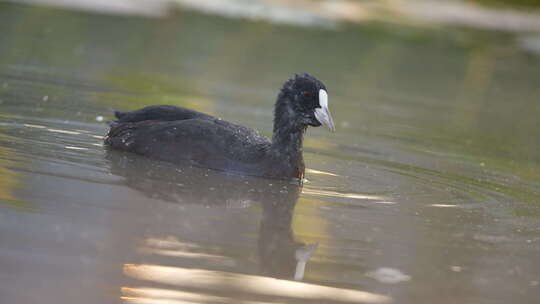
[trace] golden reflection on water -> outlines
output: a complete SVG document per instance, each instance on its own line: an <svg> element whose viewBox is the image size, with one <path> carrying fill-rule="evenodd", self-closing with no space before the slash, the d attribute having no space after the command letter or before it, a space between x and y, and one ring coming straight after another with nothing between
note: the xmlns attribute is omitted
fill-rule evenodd
<svg viewBox="0 0 540 304"><path fill-rule="evenodd" d="M154 304L174 304L197 303L231 303L231 299L224 297L190 292L170 290L171 289L145 288L134 288L122 287L121 289L123 296L119 297L126 303L139 304L145 304L149 303ZM251 301L241 300L236 303L249 304L280 304L285 302L277 302L273 301L271 302Z"/></svg>
<svg viewBox="0 0 540 304"><path fill-rule="evenodd" d="M169 237L164 239L156 238L149 238L145 240L144 245L138 249L139 252L145 254L153 254L165 256L180 257L186 258L203 259L208 260L225 265L229 265L235 261L228 257L222 255L197 252L194 252L200 248L200 246L194 243L182 242L174 238Z"/></svg>
<svg viewBox="0 0 540 304"><path fill-rule="evenodd" d="M152 288L136 288L122 287L121 290L122 295L121 298L126 303L196 303L209 303L207 302L216 303L229 303L229 298L215 296L199 293L171 290L172 289Z"/></svg>
<svg viewBox="0 0 540 304"><path fill-rule="evenodd" d="M305 170L307 171L305 172L318 175L325 175L334 177L338 177L341 176L330 172L321 171L313 169L309 169L309 168Z"/></svg>
<svg viewBox="0 0 540 304"><path fill-rule="evenodd" d="M144 245L137 250L140 252L146 254L155 254L165 256L170 256L187 258L191 258L211 260L226 265L230 265L233 259L222 255L197 252L201 250L201 246L197 244L189 242L180 241L174 237L158 238L152 237L154 238L148 238L144 241Z"/></svg>
<svg viewBox="0 0 540 304"><path fill-rule="evenodd" d="M224 260L222 261L230 260L226 257L221 255L206 254L202 253L198 253L184 252L176 250L165 250L152 248L148 248L144 247L139 249L140 253L150 254L154 254L166 256L184 257L189 258L199 258L215 260Z"/></svg>
<svg viewBox="0 0 540 304"><path fill-rule="evenodd" d="M22 124L26 127L35 128L43 129L47 127L39 125L31 124Z"/></svg>
<svg viewBox="0 0 540 304"><path fill-rule="evenodd" d="M145 245L150 246L171 249L178 249L187 250L191 249L200 248L201 246L195 243L180 241L177 239L173 237L168 237L166 238L149 238L144 241Z"/></svg>
<svg viewBox="0 0 540 304"><path fill-rule="evenodd" d="M460 206L453 204L431 204L428 206L432 207L443 208L457 208Z"/></svg>
<svg viewBox="0 0 540 304"><path fill-rule="evenodd" d="M66 146L63 148L71 150L88 150L88 148L81 147L71 146Z"/></svg>
<svg viewBox="0 0 540 304"><path fill-rule="evenodd" d="M79 135L82 133L75 131L71 131L67 130L57 129L47 128L47 131L57 133L67 134L72 135Z"/></svg>
<svg viewBox="0 0 540 304"><path fill-rule="evenodd" d="M245 296L258 297L262 296L283 297L293 300L307 300L352 303L390 303L393 299L384 295L355 290L331 287L272 278L253 275L249 275L220 271L165 266L142 264L124 264L123 273L127 276L135 279L189 288L194 288L211 291L224 291ZM195 303L202 303L192 295L181 292L156 292L156 290L143 288L138 289L122 287L122 300L128 301L143 298L148 300L143 303L165 303L160 300L169 299L175 299L179 296L189 296L186 300Z"/></svg>
<svg viewBox="0 0 540 304"><path fill-rule="evenodd" d="M16 198L15 193L21 184L19 173L10 169L10 167L14 167L17 163L17 157L16 153L9 149L4 147L0 146L0 201L11 206L21 208L28 208L27 203L23 201ZM0 134L1 137L7 137L7 136Z"/></svg>
<svg viewBox="0 0 540 304"><path fill-rule="evenodd" d="M316 189L310 188L305 186L302 190L303 194L319 196L333 197L340 198L347 198L365 200L374 200L381 201L384 203L390 204L396 202L389 202L387 198L383 196L355 193L344 193L335 191Z"/></svg>

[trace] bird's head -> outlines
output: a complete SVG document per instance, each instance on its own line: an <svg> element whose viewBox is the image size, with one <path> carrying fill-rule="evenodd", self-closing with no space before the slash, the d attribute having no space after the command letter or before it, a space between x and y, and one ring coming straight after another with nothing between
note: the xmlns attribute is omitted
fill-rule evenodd
<svg viewBox="0 0 540 304"><path fill-rule="evenodd" d="M300 124L307 126L312 126L317 127L323 125L327 127L333 132L335 128L328 106L328 92L325 86L321 81L310 75L305 73L295 75L284 84L282 90L282 95L287 98L289 109L294 112L294 116Z"/></svg>

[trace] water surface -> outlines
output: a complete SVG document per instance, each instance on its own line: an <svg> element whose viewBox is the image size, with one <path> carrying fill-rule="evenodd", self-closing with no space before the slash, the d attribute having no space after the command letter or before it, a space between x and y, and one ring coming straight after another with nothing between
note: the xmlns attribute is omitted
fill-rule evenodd
<svg viewBox="0 0 540 304"><path fill-rule="evenodd" d="M539 102L540 58L519 51L512 36L447 29L420 30L375 23L329 29L310 29L205 16L184 10L156 19L77 12L33 6L0 4L0 267L0 303L386 303L535 303L540 295L540 173ZM230 175L198 168L177 167L106 149L101 145L113 109L133 109L150 104L172 104L189 107L250 126L270 137L273 103L281 83L296 72L310 72L324 81L329 89L332 110L338 131L332 135L321 128L308 130L305 147L306 182L303 188L285 182ZM304 272L299 262L306 261Z"/></svg>

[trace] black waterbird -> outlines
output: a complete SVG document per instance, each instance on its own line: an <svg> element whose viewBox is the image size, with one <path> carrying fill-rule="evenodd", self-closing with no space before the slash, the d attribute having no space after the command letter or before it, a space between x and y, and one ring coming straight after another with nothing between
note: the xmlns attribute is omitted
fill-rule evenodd
<svg viewBox="0 0 540 304"><path fill-rule="evenodd" d="M302 153L303 136L308 126L318 127L324 124L332 131L336 130L328 107L328 94L325 85L314 77L307 74L296 75L285 82L280 91L275 104L273 135L271 140L261 135L255 130L196 111L180 107L163 105L151 106L131 112L115 112L116 120L110 123L111 127L105 139L105 144L114 149L132 152L172 163L183 163L187 161L196 166L255 176L283 179L303 178L305 169Z"/></svg>

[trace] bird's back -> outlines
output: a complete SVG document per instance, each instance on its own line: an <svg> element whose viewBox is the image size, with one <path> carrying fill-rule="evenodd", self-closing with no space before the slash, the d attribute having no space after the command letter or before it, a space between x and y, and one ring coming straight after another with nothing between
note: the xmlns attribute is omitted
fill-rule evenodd
<svg viewBox="0 0 540 304"><path fill-rule="evenodd" d="M139 122L148 120L169 121L173 121L191 119L210 119L214 118L213 116L193 110L182 107L167 105L151 105L138 110L125 112L119 111L114 112L117 119L115 122L119 123L132 122Z"/></svg>
<svg viewBox="0 0 540 304"><path fill-rule="evenodd" d="M196 111L174 107L172 115L169 108L165 117L159 115L162 108L152 108L147 112L141 110L117 114L118 120L111 123L111 127L104 143L114 149L132 152L165 161L176 163L184 163L188 161L195 165L215 169L257 175L265 175L269 158L270 142L267 138L252 129L225 121Z"/></svg>

